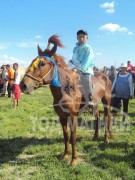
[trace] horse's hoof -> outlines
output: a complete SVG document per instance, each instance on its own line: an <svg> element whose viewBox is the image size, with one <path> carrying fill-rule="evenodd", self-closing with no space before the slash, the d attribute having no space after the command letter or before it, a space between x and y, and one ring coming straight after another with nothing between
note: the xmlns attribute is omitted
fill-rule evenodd
<svg viewBox="0 0 135 180"><path fill-rule="evenodd" d="M70 164L73 166L76 166L77 164L77 160L72 160Z"/></svg>
<svg viewBox="0 0 135 180"><path fill-rule="evenodd" d="M98 141L98 137L96 136L94 136L92 140L93 141Z"/></svg>
<svg viewBox="0 0 135 180"><path fill-rule="evenodd" d="M64 158L65 160L69 158L69 154L64 154L63 156L63 160Z"/></svg>

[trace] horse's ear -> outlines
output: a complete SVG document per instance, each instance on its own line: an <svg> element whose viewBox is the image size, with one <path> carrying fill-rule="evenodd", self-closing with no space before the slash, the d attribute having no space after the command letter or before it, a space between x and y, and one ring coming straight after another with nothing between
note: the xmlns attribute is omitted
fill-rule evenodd
<svg viewBox="0 0 135 180"><path fill-rule="evenodd" d="M57 49L57 45L55 43L53 47L49 52L49 55L50 57L54 55L55 54Z"/></svg>
<svg viewBox="0 0 135 180"><path fill-rule="evenodd" d="M38 51L38 53L39 57L42 53L43 55L43 52L41 48L40 49L39 45L37 45Z"/></svg>

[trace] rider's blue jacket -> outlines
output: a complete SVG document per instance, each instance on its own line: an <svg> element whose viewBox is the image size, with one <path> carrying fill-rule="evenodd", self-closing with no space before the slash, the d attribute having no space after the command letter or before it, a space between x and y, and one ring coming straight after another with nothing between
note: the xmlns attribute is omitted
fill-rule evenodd
<svg viewBox="0 0 135 180"><path fill-rule="evenodd" d="M77 42L76 45L73 50L73 52L72 61L75 66L75 67L79 69L85 73L88 73L93 74L93 68L95 60L95 56L93 52L91 47L86 43L84 43L80 45Z"/></svg>

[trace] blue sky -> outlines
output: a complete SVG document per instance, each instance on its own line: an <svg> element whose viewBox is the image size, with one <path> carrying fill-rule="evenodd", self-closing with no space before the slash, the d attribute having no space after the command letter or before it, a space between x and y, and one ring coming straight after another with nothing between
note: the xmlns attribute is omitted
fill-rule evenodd
<svg viewBox="0 0 135 180"><path fill-rule="evenodd" d="M1 11L0 9L0 64L17 62L21 64L29 64L37 55L37 43L44 49L46 48L47 41L50 36L54 34L59 34L62 41L65 46L65 49L58 49L58 53L64 56L67 62L72 56L72 51L77 41L76 38L76 32L80 29L87 29L89 36L88 43L92 48L96 56L95 65L99 67L115 65L118 66L123 62L127 62L129 59L135 66L135 25L134 21L135 15L135 0L118 0L112 1L108 0L69 0L67 1L61 0L6 0L0 2Z"/></svg>

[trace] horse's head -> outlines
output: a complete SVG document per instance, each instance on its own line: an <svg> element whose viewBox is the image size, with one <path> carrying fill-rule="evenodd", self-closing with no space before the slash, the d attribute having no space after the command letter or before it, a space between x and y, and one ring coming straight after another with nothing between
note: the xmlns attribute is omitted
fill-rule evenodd
<svg viewBox="0 0 135 180"><path fill-rule="evenodd" d="M57 46L63 47L63 46L58 38L58 36L56 35L52 36L51 36L48 41L48 48L43 51L38 45L38 54L39 56L34 59L31 64L28 68L28 69L23 78L20 84L22 92L27 93L29 93L35 89L40 87L43 85L48 84L52 81L54 73L55 60L52 59L52 57L55 53L57 49ZM50 43L54 44L53 48L50 51L49 46Z"/></svg>
<svg viewBox="0 0 135 180"><path fill-rule="evenodd" d="M50 57L46 56L38 56L38 57L34 59L26 72L20 84L21 88L21 90L25 93L30 93L31 91L40 87L43 85L48 84L50 83L53 77L54 70L54 66L52 62L48 59Z"/></svg>

